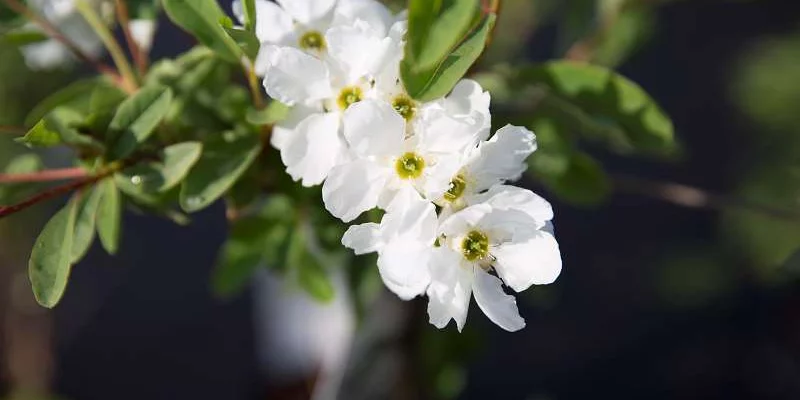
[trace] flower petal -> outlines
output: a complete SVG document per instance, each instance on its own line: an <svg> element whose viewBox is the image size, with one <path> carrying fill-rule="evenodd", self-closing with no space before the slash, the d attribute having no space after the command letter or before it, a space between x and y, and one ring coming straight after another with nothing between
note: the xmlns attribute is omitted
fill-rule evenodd
<svg viewBox="0 0 800 400"><path fill-rule="evenodd" d="M381 277L388 288L404 300L408 300L425 293L430 281L429 262L432 248L432 243L428 245L412 240L393 240L383 247L379 253L378 266Z"/></svg>
<svg viewBox="0 0 800 400"><path fill-rule="evenodd" d="M380 2L373 0L339 0L335 10L332 26L348 26L352 25L359 20L366 22L382 36L386 36L394 21L390 11Z"/></svg>
<svg viewBox="0 0 800 400"><path fill-rule="evenodd" d="M336 0L276 0L289 15L290 15L297 21L305 25L310 25L326 16L333 8Z"/></svg>
<svg viewBox="0 0 800 400"><path fill-rule="evenodd" d="M483 221L488 214L492 212L492 208L488 205L484 204L478 204L466 208L451 215L442 221L439 228L440 233L448 237L455 237L463 235Z"/></svg>
<svg viewBox="0 0 800 400"><path fill-rule="evenodd" d="M257 19L255 33L260 42L265 43L276 44L280 43L288 36L292 34L294 25L292 17L276 4L267 0L255 0L256 12ZM244 23L244 14L242 8L241 0L235 0L232 5L232 9L234 14L240 22Z"/></svg>
<svg viewBox="0 0 800 400"><path fill-rule="evenodd" d="M515 298L505 293L502 288L502 282L497 278L480 268L474 268L474 281L473 290L476 302L487 317L493 322L502 328L513 333L525 327L525 321L519 314Z"/></svg>
<svg viewBox="0 0 800 400"><path fill-rule="evenodd" d="M339 116L330 112L325 114L313 114L302 121L291 134L283 138L284 142L281 151L281 159L287 167L287 172L296 180L302 180L302 185L308 187L321 184L333 167L341 163L345 156L346 145L339 135Z"/></svg>
<svg viewBox="0 0 800 400"><path fill-rule="evenodd" d="M445 98L443 103L445 108L450 114L459 116L463 118L478 118L476 115L480 116L482 134L482 140L487 139L491 128L491 121L490 106L491 98L490 94L481 87L476 81L468 79L463 79L457 84L449 95Z"/></svg>
<svg viewBox="0 0 800 400"><path fill-rule="evenodd" d="M475 156L468 164L466 168L470 177L475 180L476 191L480 191L507 180L517 180L527 168L526 160L528 156L536 150L537 146L534 133L525 128L507 125L495 133L489 141L481 144Z"/></svg>
<svg viewBox="0 0 800 400"><path fill-rule="evenodd" d="M395 112L391 106L385 102L374 100L365 100L352 105L345 111L343 119L344 135L352 150L360 156L384 156L393 155L401 151L401 147L405 133L405 122L401 116Z"/></svg>
<svg viewBox="0 0 800 400"><path fill-rule="evenodd" d="M492 250L492 254L496 259L494 266L502 280L517 292L522 292L534 284L540 285L552 283L560 274L562 267L561 255L558 244L552 234L543 230L539 230L527 240L522 242L504 244Z"/></svg>
<svg viewBox="0 0 800 400"><path fill-rule="evenodd" d="M462 256L446 248L434 248L431 255L430 266L431 281L427 291L429 299L428 308L429 320L431 324L441 329L445 327L451 319L455 319L459 332L463 329L467 317L472 290L472 269L461 265Z"/></svg>
<svg viewBox="0 0 800 400"><path fill-rule="evenodd" d="M357 20L352 25L333 27L326 34L326 41L328 45L328 55L341 67L342 71L346 71L347 81L352 82L360 78L373 75L379 72L387 62L389 57L388 53L392 43L392 39L387 37L378 30L373 28L365 21Z"/></svg>
<svg viewBox="0 0 800 400"><path fill-rule="evenodd" d="M487 192L470 196L466 199L468 204L475 204L484 203L490 205L493 209L506 210L516 210L521 211L527 214L535 220L538 228L545 226L546 222L553 219L553 209L549 202L548 202L540 196L529 190L509 185L494 185Z"/></svg>
<svg viewBox="0 0 800 400"><path fill-rule="evenodd" d="M390 241L397 239L417 241L427 246L433 246L437 233L437 218L435 208L433 204L422 199L414 189L409 186L402 189L395 195L395 199L391 202L381 222L382 233L385 240Z"/></svg>
<svg viewBox="0 0 800 400"><path fill-rule="evenodd" d="M350 226L343 236L341 241L344 246L354 250L356 255L360 255L378 251L383 245L380 229L380 225L373 223L365 223L363 224Z"/></svg>
<svg viewBox="0 0 800 400"><path fill-rule="evenodd" d="M326 208L331 214L345 222L349 222L355 219L362 213L375 207L382 192L390 172L387 168L366 159L361 159L338 166L331 171L322 188L323 199Z"/></svg>
<svg viewBox="0 0 800 400"><path fill-rule="evenodd" d="M333 96L329 78L329 71L324 62L295 48L269 45L262 47L263 55L263 60L257 60L258 68L264 70L264 86L269 96L285 104L290 105L318 100Z"/></svg>

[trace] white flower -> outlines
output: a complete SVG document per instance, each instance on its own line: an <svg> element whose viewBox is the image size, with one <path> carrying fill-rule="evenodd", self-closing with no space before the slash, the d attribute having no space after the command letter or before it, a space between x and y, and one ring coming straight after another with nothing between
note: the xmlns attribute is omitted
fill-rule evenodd
<svg viewBox="0 0 800 400"><path fill-rule="evenodd" d="M478 204L457 212L444 220L439 227L439 247L434 248L430 263L431 283L427 292L429 299L428 311L431 324L441 328L445 327L452 318L460 331L463 327L473 293L478 305L491 321L509 331L515 331L525 327L525 322L519 315L515 299L503 290L503 283L519 293L534 284L547 284L553 282L561 272L561 257L556 239L545 229L545 221L537 221L528 214L519 210L494 208L487 204Z"/></svg>
<svg viewBox="0 0 800 400"><path fill-rule="evenodd" d="M149 19L136 19L129 22L132 37L138 47L143 51L148 52L152 47L156 29L156 21Z"/></svg>
<svg viewBox="0 0 800 400"><path fill-rule="evenodd" d="M272 144L281 151L281 156L289 174L296 180L301 180L304 186L313 186L321 183L333 167L346 160L347 154L346 144L340 134L341 116L348 107L370 96L372 77L382 68L390 39L381 37L362 20L353 25L333 28L327 32L326 39L330 47L328 59L319 59L293 47L264 46L265 77L264 85L267 92L271 97L286 104L295 106L290 119L278 125Z"/></svg>
<svg viewBox="0 0 800 400"><path fill-rule="evenodd" d="M102 42L78 11L73 0L32 0L29 4L34 11L40 13L42 17L55 26L66 38L77 46L81 51L90 56L99 56L103 50ZM56 68L70 64L76 59L73 53L60 42L54 39L48 39L41 42L31 44L21 47L22 53L29 68L36 70L43 70ZM101 0L94 0L89 3L102 13L104 6L108 4ZM29 23L25 29L40 30L37 26Z"/></svg>
<svg viewBox="0 0 800 400"><path fill-rule="evenodd" d="M342 244L354 250L356 254L364 254L378 251L378 268L383 281L390 290L405 300L424 294L430 282L429 262L437 232L437 217L434 205L424 200L413 190L403 190L387 208L387 212L383 217L380 224L372 223L351 226L342 238Z"/></svg>
<svg viewBox="0 0 800 400"><path fill-rule="evenodd" d="M378 32L379 36L385 36L394 20L389 10L382 4L374 0L312 0L277 0L277 4L267 0L256 0L256 36L263 45L276 45L296 48L313 55L323 58L327 53L331 44L326 36L329 29L338 26L352 26L358 21L365 22ZM259 52L256 64L256 72L260 77L264 74L263 61L266 56L263 50ZM244 19L241 1L237 0L233 2L233 12L242 23Z"/></svg>
<svg viewBox="0 0 800 400"><path fill-rule="evenodd" d="M526 158L536 150L537 146L534 133L523 127L508 125L498 130L489 141L483 142L469 152L465 158L463 165L456 174L452 177L449 189L442 197L436 200L437 204L447 208L447 211L455 211L466 206L478 203L471 197L504 182L518 179L527 168Z"/></svg>
<svg viewBox="0 0 800 400"><path fill-rule="evenodd" d="M323 186L323 202L330 213L346 222L352 221L363 212L380 205L388 204L398 190L410 187L431 198L442 196L449 186L450 179L458 168L462 149L468 145L463 138L463 132L453 131L443 131L433 135L428 132L418 132L409 136L404 118L385 102L373 100L366 100L351 106L345 113L343 131L353 157L353 161L342 164L331 171Z"/></svg>

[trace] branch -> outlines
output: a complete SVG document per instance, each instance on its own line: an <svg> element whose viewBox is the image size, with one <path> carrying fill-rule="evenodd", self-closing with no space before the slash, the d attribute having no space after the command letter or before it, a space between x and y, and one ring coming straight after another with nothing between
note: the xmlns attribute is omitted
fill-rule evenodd
<svg viewBox="0 0 800 400"><path fill-rule="evenodd" d="M702 189L672 182L660 182L624 175L617 175L613 177L615 188L631 193L647 196L685 207L718 209L735 208L758 212L778 219L800 221L800 212L791 209L774 207L742 198L733 197L712 193Z"/></svg>
<svg viewBox="0 0 800 400"><path fill-rule="evenodd" d="M83 62L94 67L99 72L110 77L113 81L118 83L122 81L120 76L114 69L82 51L78 46L65 36L52 24L49 21L30 9L18 0L3 0L8 7L19 14L24 16L39 26L48 36L64 45L79 59Z"/></svg>
<svg viewBox="0 0 800 400"><path fill-rule="evenodd" d="M248 65L243 64L244 71L253 100L254 105L256 109L260 110L264 108L264 101L261 92L260 86L258 82L258 78L255 73L253 62L252 60L248 60L247 63Z"/></svg>
<svg viewBox="0 0 800 400"><path fill-rule="evenodd" d="M135 91L138 85L138 80L118 41L114 37L95 10L84 0L77 0L76 6L79 12L101 40L111 56L123 79L124 85L124 89L129 93Z"/></svg>
<svg viewBox="0 0 800 400"><path fill-rule="evenodd" d="M27 132L26 128L14 126L0 125L0 133L20 136L25 135Z"/></svg>
<svg viewBox="0 0 800 400"><path fill-rule="evenodd" d="M87 177L87 172L82 168L75 167L77 168L53 169L30 173L10 174L0 174L0 184L22 183L37 182L45 182L70 179Z"/></svg>
<svg viewBox="0 0 800 400"><path fill-rule="evenodd" d="M118 161L111 164L103 171L95 175L85 177L81 179L62 185L51 188L17 204L6 206L0 206L0 219L21 211L41 202L81 189L94 184L128 167L137 163L142 158L132 158L121 161Z"/></svg>
<svg viewBox="0 0 800 400"><path fill-rule="evenodd" d="M118 20L122 28L125 39L139 74L142 78L146 74L147 66L147 57L144 51L136 42L130 28L130 20L127 5L125 0L116 0L115 7Z"/></svg>

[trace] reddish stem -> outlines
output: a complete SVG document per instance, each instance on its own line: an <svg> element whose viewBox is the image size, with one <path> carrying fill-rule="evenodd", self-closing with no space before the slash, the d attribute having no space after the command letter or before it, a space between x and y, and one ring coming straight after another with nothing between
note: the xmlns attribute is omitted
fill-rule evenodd
<svg viewBox="0 0 800 400"><path fill-rule="evenodd" d="M30 173L12 174L0 174L0 184L35 182L45 182L70 179L87 177L86 171L82 168L76 168L54 169Z"/></svg>

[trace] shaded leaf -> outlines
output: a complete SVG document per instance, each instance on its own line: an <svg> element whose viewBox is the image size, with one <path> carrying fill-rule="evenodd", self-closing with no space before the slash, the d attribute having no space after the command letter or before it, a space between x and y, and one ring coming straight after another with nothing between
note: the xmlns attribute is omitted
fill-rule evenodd
<svg viewBox="0 0 800 400"><path fill-rule="evenodd" d="M98 186L93 189L85 192L77 197L79 204L76 219L72 250L72 254L71 263L74 264L81 260L88 251L95 238L96 218L99 204L103 193Z"/></svg>
<svg viewBox="0 0 800 400"><path fill-rule="evenodd" d="M181 207L188 212L196 212L210 205L224 194L248 168L256 158L261 148L261 142L257 135L229 131L205 141L200 159L191 171L182 186L180 196Z"/></svg>
<svg viewBox="0 0 800 400"><path fill-rule="evenodd" d="M102 196L97 213L97 231L102 244L105 250L110 254L116 254L119 245L122 211L120 195L113 179L105 179L99 183L96 190L102 191Z"/></svg>
<svg viewBox="0 0 800 400"><path fill-rule="evenodd" d="M179 26L195 36L199 41L213 50L222 58L230 62L239 63L242 53L235 41L226 33L220 23L226 16L215 0L163 0L164 9L171 20Z"/></svg>
<svg viewBox="0 0 800 400"><path fill-rule="evenodd" d="M142 89L122 103L119 107L110 124L109 128L112 132L113 146L110 153L112 158L122 158L129 155L150 136L169 110L172 99L172 90L163 86L150 86Z"/></svg>
<svg viewBox="0 0 800 400"><path fill-rule="evenodd" d="M35 243L28 263L29 275L34 295L39 304L48 308L54 307L61 299L65 291L70 272L71 265L74 231L78 202L73 199L46 224Z"/></svg>
<svg viewBox="0 0 800 400"><path fill-rule="evenodd" d="M251 60L255 60L260 48L260 42L252 31L233 28L225 28L226 33L236 42L246 56Z"/></svg>
<svg viewBox="0 0 800 400"><path fill-rule="evenodd" d="M47 97L36 105L27 115L24 122L25 126L33 126L50 112L58 107L74 109L80 112L87 112L92 92L96 88L100 86L108 87L113 85L105 80L100 78L92 78L74 82Z"/></svg>
<svg viewBox="0 0 800 400"><path fill-rule="evenodd" d="M200 157L203 145L199 142L184 142L164 148L160 153L160 161L141 164L128 168L120 174L119 187L126 193L136 193L143 196L165 192L173 188L183 180Z"/></svg>

